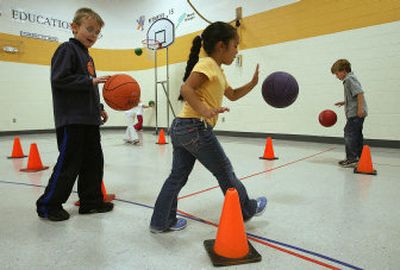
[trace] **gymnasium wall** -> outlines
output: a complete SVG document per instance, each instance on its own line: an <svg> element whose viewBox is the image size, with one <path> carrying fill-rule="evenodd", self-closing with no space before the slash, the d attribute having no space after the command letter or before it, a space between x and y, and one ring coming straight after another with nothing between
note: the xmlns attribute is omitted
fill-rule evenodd
<svg viewBox="0 0 400 270"><path fill-rule="evenodd" d="M223 67L232 86L239 87L251 79L256 63L261 63L260 84L248 95L235 103L225 100L225 105L231 107L231 112L222 115L216 129L225 131L293 134L342 137L345 120L342 108L335 108L332 104L343 99L343 85L330 72L331 64L339 58L348 58L352 64L354 71L364 87L369 108L369 115L365 123L364 134L368 139L400 140L400 110L396 103L400 100L400 81L398 77L400 69L400 2L389 0L349 0L327 1L314 0L292 1L288 0L240 1L229 1L193 0L192 2L201 13L211 21L221 20L228 21L234 19L236 6L243 6L243 19L240 26L242 66L235 64ZM176 41L169 49L169 65L171 96L175 110L179 111L181 104L176 101L192 38L208 25L193 10L185 0L173 1L126 1L89 0L57 2L41 0L29 1L0 1L0 126L0 132L26 130L53 129L53 121L49 73L49 63L55 48L70 37L68 26L76 9L87 5L97 11L105 21L104 35L91 50L99 75L119 73L128 73L137 79L142 86L142 101L154 100L154 73L152 57L145 52L142 56L135 55L132 49L143 46L140 41L145 38L147 30L152 21L161 17L169 17L176 25ZM286 109L274 109L264 102L261 95L261 85L264 78L273 71L287 71L296 77L300 86L300 93L295 103ZM338 123L330 128L321 128L317 119L319 112L325 109L334 109L338 114ZM163 92L159 88L159 126L166 126L166 102ZM125 126L124 113L109 110L110 120L107 126ZM147 109L144 116L146 126L154 126L155 120L154 110ZM157 54L161 66L158 70L161 80L164 72L165 49ZM10 46L18 49L19 53L5 53L2 48ZM143 31L138 22L143 22ZM30 15L33 22L26 19Z"/></svg>

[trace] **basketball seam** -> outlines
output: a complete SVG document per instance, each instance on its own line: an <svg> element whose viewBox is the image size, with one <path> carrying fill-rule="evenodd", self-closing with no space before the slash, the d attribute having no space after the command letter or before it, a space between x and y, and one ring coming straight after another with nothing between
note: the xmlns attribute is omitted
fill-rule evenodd
<svg viewBox="0 0 400 270"><path fill-rule="evenodd" d="M133 83L134 84L138 84L137 82L131 81L132 82L128 82L120 84L112 88L108 88L106 85L106 89L107 91L111 91L115 90L115 89L125 85Z"/></svg>

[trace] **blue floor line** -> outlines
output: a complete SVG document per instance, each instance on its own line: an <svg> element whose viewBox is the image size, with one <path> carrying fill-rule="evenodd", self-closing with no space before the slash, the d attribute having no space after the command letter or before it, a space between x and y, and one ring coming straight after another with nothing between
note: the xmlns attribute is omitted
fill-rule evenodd
<svg viewBox="0 0 400 270"><path fill-rule="evenodd" d="M358 267L342 261L311 251L298 247L288 244L267 238L260 236L254 235L256 234L247 233L247 235L251 236L258 239L272 243L278 245L299 251L305 253L336 263L347 267L352 269L359 270L363 270L363 268ZM143 207L150 209L152 209L155 207L148 205L132 201L121 199L116 198L115 201L126 203ZM18 185L38 187L45 188L46 186L28 183L23 183L7 181L0 180L0 183ZM203 223L208 224L206 220L199 218L185 215L181 214L177 214L180 216L186 217L186 218ZM77 193L75 190L73 193Z"/></svg>

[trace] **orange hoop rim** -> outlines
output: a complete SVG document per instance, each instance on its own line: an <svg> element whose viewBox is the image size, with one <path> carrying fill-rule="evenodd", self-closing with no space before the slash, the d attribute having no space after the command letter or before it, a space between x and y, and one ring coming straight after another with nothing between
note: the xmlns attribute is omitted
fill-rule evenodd
<svg viewBox="0 0 400 270"><path fill-rule="evenodd" d="M157 50L162 48L162 44L157 40L153 39L144 39L143 41L142 39L142 44L146 46L149 49L153 50Z"/></svg>

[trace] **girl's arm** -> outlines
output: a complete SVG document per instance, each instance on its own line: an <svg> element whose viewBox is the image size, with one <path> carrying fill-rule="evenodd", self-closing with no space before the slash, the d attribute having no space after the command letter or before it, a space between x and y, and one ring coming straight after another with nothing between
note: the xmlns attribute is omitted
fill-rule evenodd
<svg viewBox="0 0 400 270"><path fill-rule="evenodd" d="M207 118L211 118L215 116L219 113L222 113L229 110L228 108L224 107L217 108L213 109L214 108L208 108L199 98L195 91L205 82L208 80L207 76L201 73L197 72L192 72L185 82L182 86L180 92L186 102L188 102L191 107L196 111L202 115Z"/></svg>
<svg viewBox="0 0 400 270"><path fill-rule="evenodd" d="M224 94L229 100L234 101L235 101L239 99L247 94L257 85L259 78L259 64L257 64L255 72L254 72L252 80L248 83L243 86L236 89L233 89L230 87L226 89Z"/></svg>

